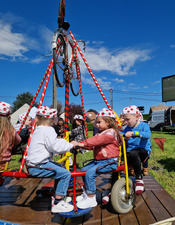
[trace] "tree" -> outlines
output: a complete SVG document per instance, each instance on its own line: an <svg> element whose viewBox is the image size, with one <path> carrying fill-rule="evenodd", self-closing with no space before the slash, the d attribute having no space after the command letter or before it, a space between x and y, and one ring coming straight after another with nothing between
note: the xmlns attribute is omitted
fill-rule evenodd
<svg viewBox="0 0 175 225"><path fill-rule="evenodd" d="M17 95L16 99L13 103L13 107L12 112L15 112L17 110L26 103L29 105L30 105L32 101L34 96L29 92L24 92L24 93ZM35 107L38 107L38 105L36 101L34 104Z"/></svg>
<svg viewBox="0 0 175 225"><path fill-rule="evenodd" d="M61 102L59 101L57 101L57 116L59 117L63 112L63 106ZM52 108L53 106L54 105L49 106Z"/></svg>
<svg viewBox="0 0 175 225"><path fill-rule="evenodd" d="M69 106L69 119L71 123L73 122L73 118L76 114L83 115L83 110L81 105L76 105L73 103L72 102Z"/></svg>

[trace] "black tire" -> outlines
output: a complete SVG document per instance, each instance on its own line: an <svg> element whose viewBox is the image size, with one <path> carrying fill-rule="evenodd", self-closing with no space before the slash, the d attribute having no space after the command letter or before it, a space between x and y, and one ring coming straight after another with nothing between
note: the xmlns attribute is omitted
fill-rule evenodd
<svg viewBox="0 0 175 225"><path fill-rule="evenodd" d="M57 42L57 47L53 49L53 68L56 80L58 86L63 87L65 82L64 79L65 66L66 50L66 45L64 39L62 35L58 35Z"/></svg>
<svg viewBox="0 0 175 225"><path fill-rule="evenodd" d="M74 62L73 62L70 68L69 76L70 80L70 84L71 90L74 96L78 96L80 90L79 89L79 81L76 67L76 63ZM80 73L80 69L79 67L79 71Z"/></svg>
<svg viewBox="0 0 175 225"><path fill-rule="evenodd" d="M126 199L126 180L124 177L116 181L112 188L111 193L111 203L114 210L118 213L122 214L127 213L133 208L135 200L135 196L134 185L131 179L129 179L129 197L130 198Z"/></svg>

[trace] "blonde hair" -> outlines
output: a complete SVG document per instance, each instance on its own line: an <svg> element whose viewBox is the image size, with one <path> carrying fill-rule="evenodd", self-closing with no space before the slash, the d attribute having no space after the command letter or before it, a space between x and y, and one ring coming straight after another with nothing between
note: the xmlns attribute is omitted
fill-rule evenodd
<svg viewBox="0 0 175 225"><path fill-rule="evenodd" d="M51 126L54 120L53 118L46 118L42 116L38 115L36 115L37 124L38 126L41 125Z"/></svg>
<svg viewBox="0 0 175 225"><path fill-rule="evenodd" d="M116 132L119 145L123 144L122 143L122 137L120 135L120 130L117 124L115 119L111 117L107 116L101 116L101 117L105 122L109 124L109 128L113 128L115 131Z"/></svg>
<svg viewBox="0 0 175 225"><path fill-rule="evenodd" d="M1 152L3 147L9 144L15 145L14 144L16 131L15 130L11 124L10 121L10 117L4 116L0 116L0 154ZM12 143L9 143L9 140L12 140Z"/></svg>

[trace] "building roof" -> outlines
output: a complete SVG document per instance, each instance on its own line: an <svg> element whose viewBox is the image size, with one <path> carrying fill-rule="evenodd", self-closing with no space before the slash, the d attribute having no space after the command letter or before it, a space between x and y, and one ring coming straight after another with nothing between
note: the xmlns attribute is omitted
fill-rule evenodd
<svg viewBox="0 0 175 225"><path fill-rule="evenodd" d="M97 111L93 109L90 109L86 112L93 112L97 115L98 112Z"/></svg>
<svg viewBox="0 0 175 225"><path fill-rule="evenodd" d="M149 114L150 114L155 111L164 110L171 108L175 109L175 106L167 106L162 105L158 106L154 106L150 107L150 109Z"/></svg>

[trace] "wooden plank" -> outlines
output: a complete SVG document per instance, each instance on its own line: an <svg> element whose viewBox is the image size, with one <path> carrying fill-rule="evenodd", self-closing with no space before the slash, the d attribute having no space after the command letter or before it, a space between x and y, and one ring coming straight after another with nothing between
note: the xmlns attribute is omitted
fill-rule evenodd
<svg viewBox="0 0 175 225"><path fill-rule="evenodd" d="M152 191L146 191L144 196L144 200L147 204L148 205L150 210L154 216L157 222L158 221L159 221L167 219L171 216L170 215L164 207L156 197L153 193Z"/></svg>
<svg viewBox="0 0 175 225"><path fill-rule="evenodd" d="M137 219L135 215L134 210L132 210L128 213L126 214L122 214L118 215L120 216L120 224L123 225L128 225L126 224L131 225L137 225L138 223Z"/></svg>
<svg viewBox="0 0 175 225"><path fill-rule="evenodd" d="M135 214L139 224L144 225L146 225L156 222L155 218L154 217L149 209L145 203L142 197L143 196L137 196L136 202L134 210ZM145 194L146 193L142 194L145 195Z"/></svg>
<svg viewBox="0 0 175 225"><path fill-rule="evenodd" d="M168 212L171 216L171 217L175 217L175 199L174 199L164 190L156 190L152 192L155 194L155 195L163 205Z"/></svg>

